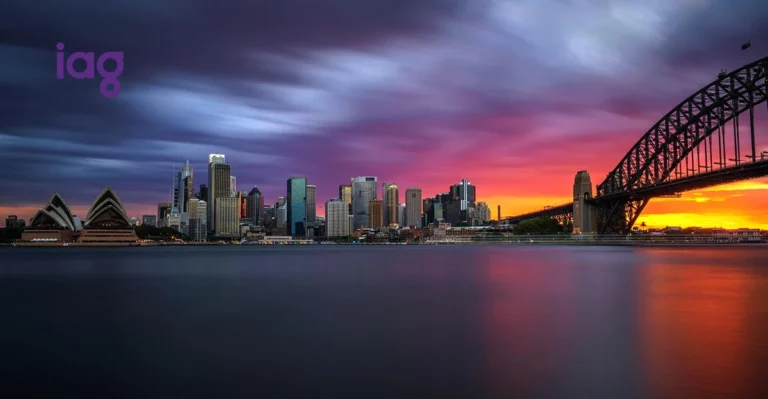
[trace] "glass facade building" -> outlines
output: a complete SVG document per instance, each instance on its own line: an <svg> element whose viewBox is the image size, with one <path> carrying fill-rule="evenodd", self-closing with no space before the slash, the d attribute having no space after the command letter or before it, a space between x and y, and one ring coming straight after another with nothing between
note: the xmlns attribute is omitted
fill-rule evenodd
<svg viewBox="0 0 768 399"><path fill-rule="evenodd" d="M286 233L292 236L300 236L302 237L306 235L306 209L307 205L306 200L306 177L292 177L287 180L287 196L286 200L287 216L287 229Z"/></svg>

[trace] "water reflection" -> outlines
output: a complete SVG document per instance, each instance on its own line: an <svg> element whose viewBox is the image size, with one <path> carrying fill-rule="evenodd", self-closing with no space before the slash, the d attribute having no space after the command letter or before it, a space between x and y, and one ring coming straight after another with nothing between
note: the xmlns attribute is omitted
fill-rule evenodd
<svg viewBox="0 0 768 399"><path fill-rule="evenodd" d="M676 398L768 398L766 359L768 355L768 279L764 254L752 249L724 251L719 249L671 250L647 250L647 265L637 270L641 301L640 314L641 340L644 370L649 388L655 397Z"/></svg>

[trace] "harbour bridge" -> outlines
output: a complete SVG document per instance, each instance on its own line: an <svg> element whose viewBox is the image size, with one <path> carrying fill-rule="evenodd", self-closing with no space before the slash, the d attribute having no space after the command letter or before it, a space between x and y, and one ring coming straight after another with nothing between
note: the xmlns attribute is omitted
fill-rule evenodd
<svg viewBox="0 0 768 399"><path fill-rule="evenodd" d="M589 174L585 171L578 172L575 180L573 202L503 219L501 224L515 224L525 220L540 217L552 217L563 223L573 222L574 233L607 234L628 234L641 213L652 198L676 195L684 192L768 175L768 151L757 151L755 132L755 108L768 100L768 87L766 83L768 56L730 72L721 72L714 81L690 96L667 113L644 134L600 184L593 196Z"/></svg>

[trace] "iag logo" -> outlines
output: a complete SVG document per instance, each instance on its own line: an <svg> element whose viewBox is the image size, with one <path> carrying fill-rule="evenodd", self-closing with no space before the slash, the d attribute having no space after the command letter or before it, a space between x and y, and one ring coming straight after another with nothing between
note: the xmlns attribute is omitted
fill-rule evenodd
<svg viewBox="0 0 768 399"><path fill-rule="evenodd" d="M123 52L105 52L99 56L96 62L96 69L101 77L103 78L100 84L100 90L103 95L108 98L115 98L119 93L121 88L118 79L123 70ZM94 79L94 60L95 56L93 52L75 52L66 58L66 70L69 75L76 79ZM59 50L57 53L57 79L64 79L64 43L58 43L55 47ZM82 71L77 71L74 67L75 62L80 59L84 60L86 64L86 68ZM110 72L105 69L105 62L110 59L116 62L115 70ZM112 86L111 90L107 88L110 84Z"/></svg>

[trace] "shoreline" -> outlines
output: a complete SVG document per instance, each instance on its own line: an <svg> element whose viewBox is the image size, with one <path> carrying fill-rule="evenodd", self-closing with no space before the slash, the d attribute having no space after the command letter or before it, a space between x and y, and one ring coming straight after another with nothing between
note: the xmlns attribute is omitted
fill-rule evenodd
<svg viewBox="0 0 768 399"><path fill-rule="evenodd" d="M28 242L6 243L0 243L0 247L33 248L131 248L180 247L235 247L246 246L250 247L277 246L281 247L290 246L338 245L347 246L477 246L495 245L500 246L545 245L558 246L610 246L633 247L740 247L748 246L753 247L768 247L768 242L727 242L709 243L705 242L643 241L605 240L539 240L530 239L517 241L455 242L402 243L323 243L305 244L295 243L267 244L225 244L216 242L194 243L62 243L58 242L34 243Z"/></svg>

